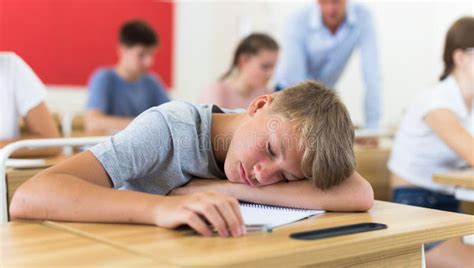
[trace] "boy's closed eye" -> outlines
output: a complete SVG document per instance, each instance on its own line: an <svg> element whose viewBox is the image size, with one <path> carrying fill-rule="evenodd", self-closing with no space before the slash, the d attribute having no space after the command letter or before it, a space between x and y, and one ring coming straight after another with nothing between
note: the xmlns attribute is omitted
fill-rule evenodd
<svg viewBox="0 0 474 268"><path fill-rule="evenodd" d="M276 155L270 143L271 142L267 142L267 152L271 159L273 159L277 156ZM289 181L283 172L280 172L280 175L282 179L282 181L286 182L290 182Z"/></svg>

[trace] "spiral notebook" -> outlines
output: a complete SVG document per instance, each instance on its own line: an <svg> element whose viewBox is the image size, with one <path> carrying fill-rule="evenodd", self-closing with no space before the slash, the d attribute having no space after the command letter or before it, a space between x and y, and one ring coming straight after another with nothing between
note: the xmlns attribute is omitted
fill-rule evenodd
<svg viewBox="0 0 474 268"><path fill-rule="evenodd" d="M242 215L244 221L246 226L252 226L261 225L263 230L270 231L274 228L284 225L307 218L316 215L321 214L325 212L324 210L314 210L294 208L284 207L278 206L257 204L251 203L240 203L240 207Z"/></svg>

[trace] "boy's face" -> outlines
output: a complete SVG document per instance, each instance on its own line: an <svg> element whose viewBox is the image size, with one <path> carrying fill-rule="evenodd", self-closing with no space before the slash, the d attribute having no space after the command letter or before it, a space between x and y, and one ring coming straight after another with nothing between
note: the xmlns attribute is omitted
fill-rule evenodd
<svg viewBox="0 0 474 268"><path fill-rule="evenodd" d="M156 46L145 46L140 44L129 46L121 44L119 48L119 57L121 61L126 67L129 70L135 73L142 74L147 73L154 63L154 59L156 51Z"/></svg>
<svg viewBox="0 0 474 268"><path fill-rule="evenodd" d="M235 132L229 147L224 165L225 172L230 182L241 183L256 187L272 184L286 180L290 181L304 179L300 166L302 160L303 150L298 148L299 137L293 127L293 123L281 116L267 111L272 98L269 94L258 98L251 104L247 112L248 118Z"/></svg>

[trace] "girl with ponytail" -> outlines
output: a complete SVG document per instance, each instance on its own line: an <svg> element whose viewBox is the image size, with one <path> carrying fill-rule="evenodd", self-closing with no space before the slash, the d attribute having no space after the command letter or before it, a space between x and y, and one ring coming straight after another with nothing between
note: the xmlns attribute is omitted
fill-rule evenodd
<svg viewBox="0 0 474 268"><path fill-rule="evenodd" d="M268 35L261 33L253 33L242 40L238 45L235 51L230 67L220 78L220 79L203 92L200 102L203 103L215 104L223 108L233 109L240 108L247 108L251 101L258 96L271 93L267 86L269 81L273 75L274 70L277 60L279 47L275 40Z"/></svg>

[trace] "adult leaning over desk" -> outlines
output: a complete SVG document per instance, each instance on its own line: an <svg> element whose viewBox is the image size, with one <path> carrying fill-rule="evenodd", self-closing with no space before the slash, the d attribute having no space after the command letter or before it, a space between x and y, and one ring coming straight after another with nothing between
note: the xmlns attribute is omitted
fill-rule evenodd
<svg viewBox="0 0 474 268"><path fill-rule="evenodd" d="M26 62L21 59L18 55L12 52L0 52L0 149L8 144L23 139L54 138L59 138L59 132L55 123L44 102L46 90L44 85ZM61 152L60 148L45 148L43 149L23 149L17 151L12 155L16 157L29 156L54 156ZM19 118L23 119L28 133L20 136L19 126L18 122Z"/></svg>
<svg viewBox="0 0 474 268"><path fill-rule="evenodd" d="M320 81L333 89L355 49L360 49L361 56L362 72L365 84L365 98L364 102L365 118L365 128L374 129L379 127L380 111L381 76L378 55L377 37L370 12L361 5L342 0L317 0L290 16L287 21L282 41L282 52L276 74L278 90L307 79Z"/></svg>

